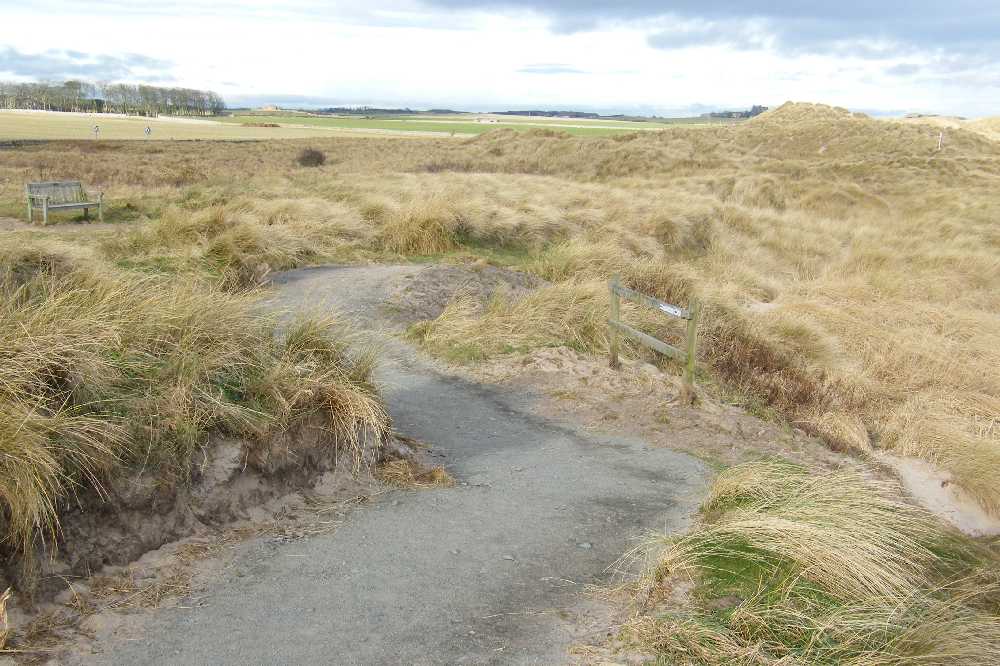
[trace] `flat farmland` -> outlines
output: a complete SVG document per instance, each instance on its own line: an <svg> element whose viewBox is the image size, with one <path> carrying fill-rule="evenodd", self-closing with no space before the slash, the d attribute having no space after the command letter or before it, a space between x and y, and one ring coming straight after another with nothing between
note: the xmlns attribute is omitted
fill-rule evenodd
<svg viewBox="0 0 1000 666"><path fill-rule="evenodd" d="M280 127L257 127L242 125L251 122L257 123L276 122L272 119L263 117L227 119L231 122L220 122L216 120L164 117L154 118L121 116L109 114L93 114L34 111L0 111L0 140L83 140L94 139L94 125L100 126L100 139L117 140L147 140L144 130L147 126L152 128L148 140L243 140L296 139L332 136L370 132L383 135L412 136L426 135L449 136L448 130L440 129L432 134L427 132L397 131L375 128L352 128L301 122L302 118L282 118L283 121L295 120Z"/></svg>
<svg viewBox="0 0 1000 666"><path fill-rule="evenodd" d="M220 118L220 122L231 124L256 123L275 123L283 128L300 127L312 127L345 130L364 130L388 132L410 132L476 135L500 128L508 128L523 131L542 128L555 129L576 135L604 136L639 131L652 131L668 129L678 124L694 124L703 119L678 119L677 123L555 118L518 116L476 115L441 115L381 116L370 117L326 115L322 116L284 115L237 115ZM706 125L714 123L702 121Z"/></svg>
<svg viewBox="0 0 1000 666"><path fill-rule="evenodd" d="M710 121L699 118L680 118L665 122L651 122L486 115L423 115L386 117L328 116L277 113L273 115L239 114L215 118L129 117L110 114L65 113L41 111L0 111L0 140L94 140L94 125L100 126L100 139L118 140L243 140L294 139L354 135L373 135L407 137L470 137L505 128L523 131L551 129L582 136L605 136L636 132L660 131L681 126L716 125L723 121ZM144 132L146 126L152 130L148 138Z"/></svg>

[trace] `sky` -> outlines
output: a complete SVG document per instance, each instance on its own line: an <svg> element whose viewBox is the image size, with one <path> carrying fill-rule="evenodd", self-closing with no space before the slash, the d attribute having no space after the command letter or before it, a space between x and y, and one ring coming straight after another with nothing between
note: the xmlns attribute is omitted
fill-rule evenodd
<svg viewBox="0 0 1000 666"><path fill-rule="evenodd" d="M541 108L670 115L778 104L788 100L822 102L874 113L926 112L968 116L1000 115L1000 0L824 0L819 2L718 0L369 0L365 3L315 0L0 0L0 79L21 81L76 79L135 82L209 89L220 93L230 105L275 103L288 106L360 105L471 110Z"/></svg>

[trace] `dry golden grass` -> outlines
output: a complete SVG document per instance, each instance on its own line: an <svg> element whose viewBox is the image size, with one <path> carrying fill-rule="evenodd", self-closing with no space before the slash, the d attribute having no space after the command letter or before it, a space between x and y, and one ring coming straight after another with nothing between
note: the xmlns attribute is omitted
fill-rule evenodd
<svg viewBox="0 0 1000 666"><path fill-rule="evenodd" d="M994 140L1000 140L1000 117L990 117L962 123L962 127L966 128Z"/></svg>
<svg viewBox="0 0 1000 666"><path fill-rule="evenodd" d="M11 633L7 608L7 605L11 600L13 596L12 588L8 587L0 596L0 624L3 628L0 628L0 650L4 650L6 646Z"/></svg>
<svg viewBox="0 0 1000 666"><path fill-rule="evenodd" d="M375 473L376 478L391 486L406 489L419 489L449 487L454 486L455 482L449 473L440 466L428 467L409 459L401 458L386 462L378 467Z"/></svg>
<svg viewBox="0 0 1000 666"><path fill-rule="evenodd" d="M90 594L93 599L100 604L101 609L118 609L136 607L152 608L161 605L166 598L186 596L191 591L191 573L183 567L177 567L164 571L157 571L148 579L137 579L137 571L130 566L118 573L110 576L95 576L91 581Z"/></svg>
<svg viewBox="0 0 1000 666"><path fill-rule="evenodd" d="M253 286L273 270L332 259L395 259L400 255L472 254L535 272L554 284L523 302L499 301L484 311L460 300L424 332L428 345L455 358L476 358L526 346L567 344L602 352L605 297L599 283L615 272L637 289L683 305L695 296L705 303L699 360L749 404L768 403L791 421L844 449L888 448L937 462L994 513L1000 513L1000 487L990 475L1000 464L1000 429L979 426L995 418L1000 386L1000 235L994 220L1000 207L1000 144L965 129L946 129L944 148L936 150L940 127L918 123L887 123L816 105L789 105L737 126L690 128L602 138L577 138L554 132L493 132L468 140L358 138L238 144L57 143L5 151L0 171L0 210L19 215L21 182L42 177L76 177L106 190L110 220L137 220L125 230L101 229L105 255L125 268L162 272L210 269L230 290ZM312 145L328 155L326 166L306 170L293 163L299 150Z"/></svg>
<svg viewBox="0 0 1000 666"><path fill-rule="evenodd" d="M589 350L607 346L607 310L609 301L607 284L594 281L583 284L572 281L542 288L519 299L513 299L503 292L497 293L487 305L485 312L480 313L481 304L473 298L459 297L452 301L438 319L415 327L412 332L424 345L455 360L481 358L517 349L566 344Z"/></svg>
<svg viewBox="0 0 1000 666"><path fill-rule="evenodd" d="M444 198L437 197L409 203L400 210L392 212L387 220L379 226L377 237L379 244L388 251L400 254L418 255L437 254L456 248L455 238L461 219Z"/></svg>
<svg viewBox="0 0 1000 666"><path fill-rule="evenodd" d="M651 562L644 598L689 576L698 584L686 610L641 611L626 627L625 634L670 663L709 664L842 663L857 664L987 664L1000 658L999 589L995 574L978 567L992 565L988 555L973 544L939 529L929 515L898 501L895 488L844 472L813 474L786 464L757 463L734 468L720 475L705 506L705 522L685 537L655 539L645 546Z"/></svg>
<svg viewBox="0 0 1000 666"><path fill-rule="evenodd" d="M137 465L156 472L165 486L186 482L210 432L226 432L261 444L299 418L314 414L329 432L330 444L352 453L356 467L371 458L369 447L380 446L390 421L370 380L372 356L351 353L330 322L307 320L290 324L279 341L276 320L258 313L252 298L227 294L192 277L175 279L124 274L98 262L82 261L60 254L57 247L37 245L0 252L0 429L0 495L4 508L6 548L30 567L32 551L42 543L56 544L59 515L63 506L81 493L104 497L108 481Z"/></svg>

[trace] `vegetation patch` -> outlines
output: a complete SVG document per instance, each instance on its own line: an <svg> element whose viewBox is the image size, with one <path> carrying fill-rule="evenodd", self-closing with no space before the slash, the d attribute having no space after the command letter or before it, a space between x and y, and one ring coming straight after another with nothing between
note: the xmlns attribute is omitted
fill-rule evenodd
<svg viewBox="0 0 1000 666"><path fill-rule="evenodd" d="M0 171L0 210L21 215L24 181L71 176L102 189L122 228L98 233L102 249L117 265L149 272L207 274L233 292L256 287L273 271L325 261L424 260L429 257L475 260L526 270L553 283L545 289L567 307L564 312L510 295L493 308L457 306L447 313L449 326L428 325L428 348L454 358L478 358L526 346L564 344L602 354L603 282L616 272L628 286L679 306L700 299L699 361L735 401L773 412L844 450L886 450L931 461L997 516L1000 492L992 471L1000 467L1000 374L1000 334L995 212L1000 206L1000 146L964 128L943 128L947 137L938 151L941 128L917 122L893 123L818 105L790 104L732 126L680 127L615 137L579 137L480 125L483 135L462 139L351 137L246 143L99 142L114 147L95 159L92 141L22 145L5 152ZM410 118L305 118L302 124L414 125ZM337 157L337 171L297 167L296 156L309 147ZM672 341L677 332L661 320L632 320L653 335ZM248 133L293 132L238 127L245 120L272 122L275 117L228 118L226 127ZM134 202L135 209L114 209L116 200Z"/></svg>
<svg viewBox="0 0 1000 666"><path fill-rule="evenodd" d="M151 474L162 488L176 488L189 483L212 433L234 436L245 443L247 460L267 470L266 448L274 437L305 420L326 433L331 458L335 448L350 454L356 467L373 458L370 447L380 447L389 419L370 379L371 356L353 353L330 321L305 320L289 326L280 337L276 320L260 314L250 298L227 293L197 280L121 274L109 268L38 246L9 250L0 256L0 336L5 342L0 353L0 447L4 452L0 473L4 546L8 559L30 569L36 551L53 549L60 542L60 518L84 497L99 502L111 497L117 481L137 468Z"/></svg>
<svg viewBox="0 0 1000 666"><path fill-rule="evenodd" d="M404 489L417 489L451 487L455 485L453 477L443 468L439 466L428 467L414 460L406 458L398 458L385 463L376 470L375 477L391 486Z"/></svg>
<svg viewBox="0 0 1000 666"><path fill-rule="evenodd" d="M306 148L301 151L296 159L297 163L301 166L306 167L316 167L324 165L326 161L326 155L321 151L311 148ZM257 126L279 126L277 125L262 125L258 124Z"/></svg>
<svg viewBox="0 0 1000 666"><path fill-rule="evenodd" d="M899 500L899 489L852 472L815 473L783 463L745 464L721 473L703 509L704 522L687 536L655 538L645 546L650 565L640 598L644 609L624 628L625 637L656 653L663 663L710 664L837 663L876 664L930 663L973 664L1000 659L1000 592L993 558L986 550L938 526L931 516ZM662 601L688 578L696 582L684 611Z"/></svg>

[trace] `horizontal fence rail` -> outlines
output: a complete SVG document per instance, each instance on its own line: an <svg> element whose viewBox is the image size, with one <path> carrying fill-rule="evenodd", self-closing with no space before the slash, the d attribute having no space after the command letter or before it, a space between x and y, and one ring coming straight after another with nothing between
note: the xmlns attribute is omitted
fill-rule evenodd
<svg viewBox="0 0 1000 666"><path fill-rule="evenodd" d="M696 300L692 300L687 309L663 302L622 285L619 276L614 276L609 284L611 295L611 315L609 319L610 357L611 368L619 368L620 335L624 335L653 350L684 364L683 382L684 400L689 403L694 401L694 377L696 357L696 341L697 325L700 306ZM684 350L678 349L621 321L621 298L659 311L669 316L687 321Z"/></svg>

